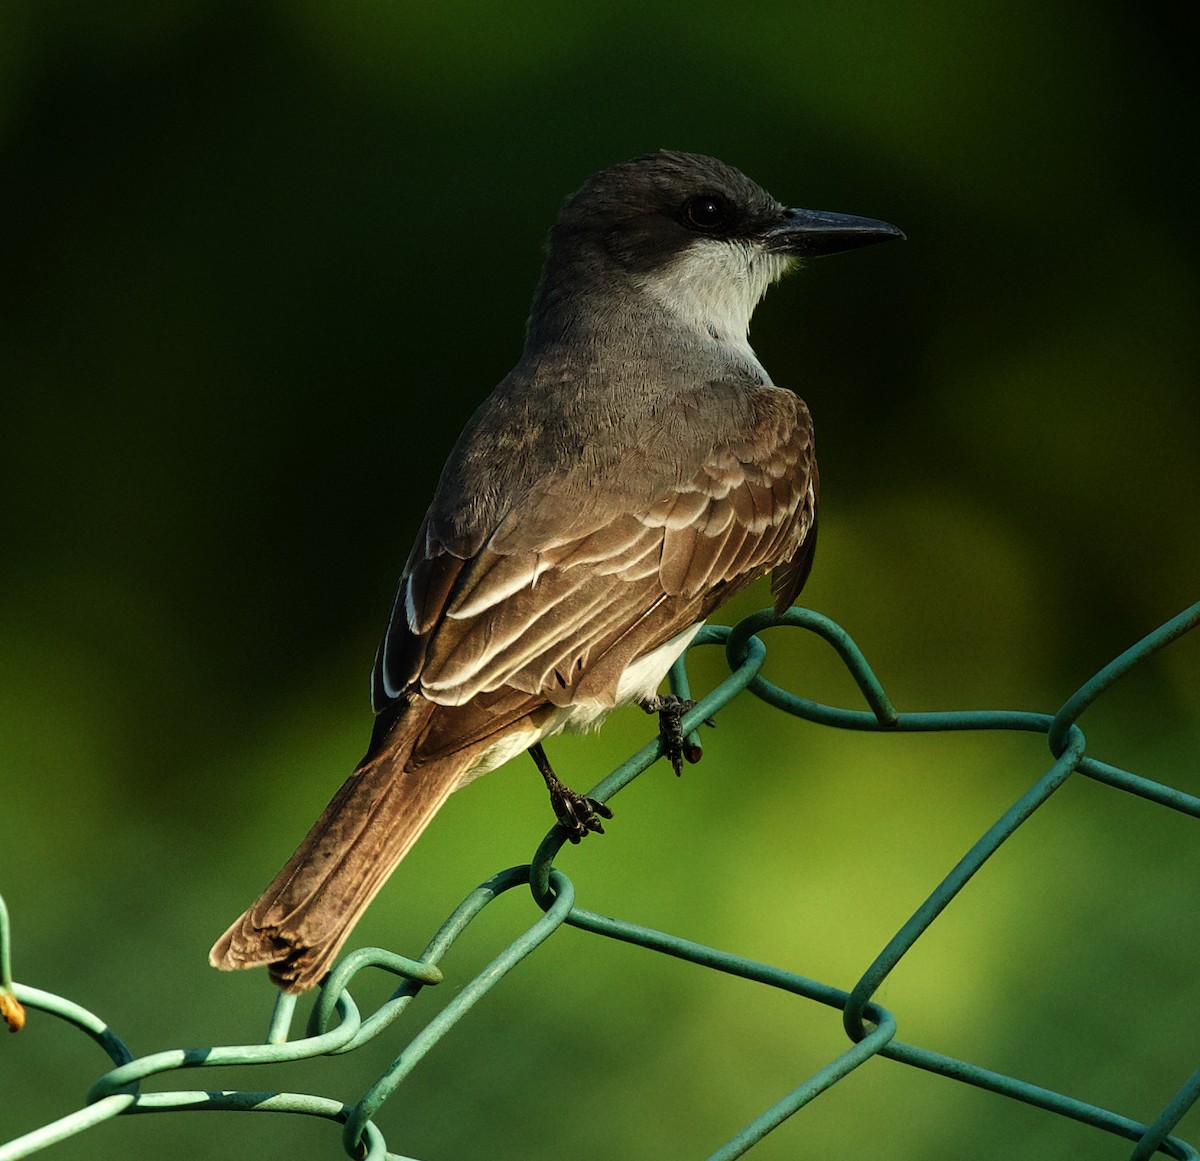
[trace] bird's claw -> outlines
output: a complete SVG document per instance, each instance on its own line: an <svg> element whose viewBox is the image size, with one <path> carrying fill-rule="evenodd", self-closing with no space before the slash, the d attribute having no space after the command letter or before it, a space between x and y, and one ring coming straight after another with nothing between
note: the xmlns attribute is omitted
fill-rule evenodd
<svg viewBox="0 0 1200 1161"><path fill-rule="evenodd" d="M663 754L667 757L676 776L681 776L684 759L690 764L698 763L703 753L702 746L687 740L682 729L682 717L699 703L695 700L671 694L666 694L647 699L640 703L645 712L659 714L659 733ZM711 718L704 719L704 724L715 728L716 722Z"/></svg>
<svg viewBox="0 0 1200 1161"><path fill-rule="evenodd" d="M551 803L558 821L568 833L568 839L573 844L577 844L589 833L605 833L600 819L612 819L613 811L602 802L578 793L560 783L550 789Z"/></svg>
<svg viewBox="0 0 1200 1161"><path fill-rule="evenodd" d="M542 776L548 791L554 813L560 824L567 832L570 841L575 845L589 833L605 833L599 818L610 819L614 816L612 810L601 802L572 790L558 779L540 742L529 748L529 752Z"/></svg>

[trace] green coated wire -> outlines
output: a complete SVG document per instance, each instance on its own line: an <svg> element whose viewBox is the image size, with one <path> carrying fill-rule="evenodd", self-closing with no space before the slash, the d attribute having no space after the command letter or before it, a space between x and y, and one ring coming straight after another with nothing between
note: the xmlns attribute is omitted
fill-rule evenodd
<svg viewBox="0 0 1200 1161"><path fill-rule="evenodd" d="M844 1026L850 1038L857 1040L866 1034L863 1017L868 1002L900 960L991 856L1069 777L1084 749L1084 739L1077 727L1072 727L1073 738L1067 748L1046 773L1007 810L974 845L897 933L868 968L852 990L844 1014Z"/></svg>
<svg viewBox="0 0 1200 1161"><path fill-rule="evenodd" d="M25 1014L23 1007L15 994L11 963L11 930L7 908L1 895L0 897L0 1017L12 1032L18 1032L24 1026Z"/></svg>
<svg viewBox="0 0 1200 1161"><path fill-rule="evenodd" d="M1080 687L1063 705L1055 716L1048 735L1051 751L1058 753L1067 746L1066 733L1088 706L1131 669L1152 654L1200 624L1200 602L1197 602L1131 646Z"/></svg>
<svg viewBox="0 0 1200 1161"><path fill-rule="evenodd" d="M347 1120L344 1136L346 1151L352 1155L362 1129L386 1099L438 1041L511 970L542 943L560 926L572 908L575 890L562 872L554 871L552 875L557 897L554 905L524 933L511 943L472 980L456 994L453 1000L416 1036L363 1097ZM528 880L528 867L514 868L488 882L496 885L494 896Z"/></svg>
<svg viewBox="0 0 1200 1161"><path fill-rule="evenodd" d="M705 626L692 646L722 645L731 674L683 715L683 729L693 741L699 724L745 690L783 711L822 726L871 731L1009 730L1045 735L1054 761L964 855L876 956L849 992L785 970L575 906L575 886L553 862L567 839L558 825L544 837L531 863L500 872L471 892L442 925L418 960L378 948L362 948L343 957L323 983L309 1014L305 1036L289 1039L297 998L277 995L264 1043L164 1050L137 1058L103 1020L68 1000L12 981L9 916L0 898L0 1006L9 1018L23 1006L60 1018L96 1040L113 1065L92 1085L86 1106L0 1146L0 1161L18 1161L117 1115L174 1111L265 1111L314 1116L341 1123L343 1147L350 1156L375 1161L415 1161L390 1152L373 1118L396 1088L439 1041L514 968L564 924L814 1001L840 1012L850 1046L763 1111L709 1156L708 1161L732 1161L833 1085L876 1055L1020 1101L1135 1143L1129 1161L1146 1161L1157 1153L1186 1161L1200 1161L1200 1152L1169 1134L1200 1096L1200 1069L1187 1078L1150 1126L1037 1085L895 1039L896 1018L872 999L890 973L995 853L1074 773L1200 819L1200 798L1101 761L1089 753L1077 720L1112 684L1154 652L1200 624L1200 601L1133 645L1079 688L1054 715L1014 711L897 712L857 645L840 626L811 610L759 611L732 628ZM307 1094L234 1090L141 1092L142 1081L185 1068L277 1063L352 1051L386 1032L423 990L446 979L441 961L484 908L524 884L543 914L471 980L459 986L450 1002L414 1036L355 1105ZM759 635L778 627L811 631L834 648L864 697L865 710L831 706L796 695L761 676L767 649ZM374 968L402 978L392 997L363 1018L348 989L357 976ZM629 758L593 789L590 796L606 802L663 754L657 738ZM670 671L672 690L690 700L685 658Z"/></svg>
<svg viewBox="0 0 1200 1161"><path fill-rule="evenodd" d="M1129 1161L1146 1161L1165 1144L1184 1144L1175 1142L1168 1135L1200 1096L1200 1068L1184 1083L1152 1125L1148 1127L1139 1139ZM1189 1146L1185 1146L1189 1160L1200 1158L1200 1154Z"/></svg>

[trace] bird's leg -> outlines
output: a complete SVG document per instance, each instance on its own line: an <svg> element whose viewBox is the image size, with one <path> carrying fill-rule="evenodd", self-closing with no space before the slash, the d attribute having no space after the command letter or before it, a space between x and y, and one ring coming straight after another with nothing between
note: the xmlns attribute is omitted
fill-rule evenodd
<svg viewBox="0 0 1200 1161"><path fill-rule="evenodd" d="M682 763L684 759L693 764L699 761L703 752L701 746L686 741L682 728L682 717L698 703L694 700L680 697L674 694L649 696L638 703L645 712L659 715L659 733L663 751L677 776L682 775ZM704 723L715 728L713 718L706 718Z"/></svg>
<svg viewBox="0 0 1200 1161"><path fill-rule="evenodd" d="M589 832L604 833L600 818L609 819L613 817L612 811L603 803L575 792L561 782L555 774L540 742L530 747L528 751L545 781L556 817L568 832L569 840L575 845Z"/></svg>

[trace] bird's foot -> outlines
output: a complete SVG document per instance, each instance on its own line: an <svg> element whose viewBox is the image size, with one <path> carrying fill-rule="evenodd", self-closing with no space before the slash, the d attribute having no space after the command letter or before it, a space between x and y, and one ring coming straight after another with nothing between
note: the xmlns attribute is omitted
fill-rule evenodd
<svg viewBox="0 0 1200 1161"><path fill-rule="evenodd" d="M561 782L555 774L542 747L539 743L528 749L545 782L556 818L567 832L571 844L577 844L589 833L605 833L600 819L612 819L613 811L602 802L576 792Z"/></svg>
<svg viewBox="0 0 1200 1161"><path fill-rule="evenodd" d="M645 712L659 715L659 733L663 751L677 776L682 775L682 764L684 760L691 764L697 763L704 753L701 746L686 739L682 729L682 717L699 703L694 700L671 694L653 696L638 703ZM712 718L705 718L705 724L714 728L716 723Z"/></svg>
<svg viewBox="0 0 1200 1161"><path fill-rule="evenodd" d="M612 819L613 811L603 803L574 791L559 782L549 788L551 803L559 822L567 830L570 843L577 844L589 833L605 833L600 818Z"/></svg>

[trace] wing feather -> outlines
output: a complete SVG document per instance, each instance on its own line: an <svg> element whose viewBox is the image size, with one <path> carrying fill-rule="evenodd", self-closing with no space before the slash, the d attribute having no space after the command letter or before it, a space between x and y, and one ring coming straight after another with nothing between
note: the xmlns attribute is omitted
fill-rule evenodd
<svg viewBox="0 0 1200 1161"><path fill-rule="evenodd" d="M589 479L575 504L559 480L555 494L533 492L507 510L493 534L474 536L470 545L445 545L428 517L403 577L392 620L377 661L376 690L384 705L404 687L413 688L439 706L413 759L422 762L488 736L489 731L546 707L584 698L612 704L624 665L702 619L744 585L775 568L773 589L782 604L791 603L808 573L818 500L811 423L805 405L788 391L764 387L754 394L751 424L735 438L711 448L684 478L665 478L658 493L631 506L626 481L620 481L608 506Z"/></svg>

